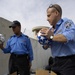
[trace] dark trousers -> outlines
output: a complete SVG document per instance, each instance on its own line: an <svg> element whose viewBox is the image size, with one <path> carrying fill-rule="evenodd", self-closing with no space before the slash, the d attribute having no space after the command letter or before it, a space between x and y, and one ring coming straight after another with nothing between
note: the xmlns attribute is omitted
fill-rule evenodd
<svg viewBox="0 0 75 75"><path fill-rule="evenodd" d="M75 75L75 55L71 55L73 56L62 57L58 57L54 58L54 63L52 67L52 70L58 75Z"/></svg>
<svg viewBox="0 0 75 75"><path fill-rule="evenodd" d="M21 75L30 75L29 60L28 55L19 55L11 54L9 61L9 73L11 74L15 72L19 73Z"/></svg>

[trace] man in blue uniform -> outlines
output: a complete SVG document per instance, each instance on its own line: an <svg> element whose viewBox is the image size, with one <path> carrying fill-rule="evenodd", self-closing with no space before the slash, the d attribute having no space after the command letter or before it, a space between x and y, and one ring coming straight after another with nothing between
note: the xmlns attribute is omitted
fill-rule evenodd
<svg viewBox="0 0 75 75"><path fill-rule="evenodd" d="M54 59L54 60L53 64L54 63L52 67L52 72L53 70L56 74L57 72L57 75L75 75L75 25L72 20L65 18L62 19L61 17L62 15L62 8L57 4L53 4L55 5L50 5L47 10L47 19L50 24L50 26L51 24L53 28L47 29L49 28L44 28L40 30L42 34L43 33L45 33L41 35L44 36L46 36L50 41L51 39L52 44L51 42L50 48L51 47L52 54ZM43 48L46 49L50 46L49 45L44 45Z"/></svg>
<svg viewBox="0 0 75 75"><path fill-rule="evenodd" d="M10 29L11 27L14 33L14 35L9 38L7 42L6 48L4 48L2 44L0 44L0 48L2 49L4 53L10 53L11 54L9 62L9 73L11 74L16 71L20 73L20 75L30 75L30 71L31 63L33 59L33 52L30 40L28 36L23 34L21 31L21 25L19 21L16 20L11 23L13 24L9 26Z"/></svg>

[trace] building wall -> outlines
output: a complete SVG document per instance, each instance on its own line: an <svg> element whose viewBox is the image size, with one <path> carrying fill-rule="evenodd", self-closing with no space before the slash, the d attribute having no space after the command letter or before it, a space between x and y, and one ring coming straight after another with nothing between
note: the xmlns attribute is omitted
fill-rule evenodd
<svg viewBox="0 0 75 75"><path fill-rule="evenodd" d="M11 22L0 17L0 34L3 34L5 36L5 40L7 41L7 40L13 33L11 29L10 30L9 26L11 23ZM4 75L4 74L8 73L8 63L10 54L4 54L2 50L0 48L0 75ZM4 45L5 47L5 44ZM6 43L6 42L5 42L5 43Z"/></svg>
<svg viewBox="0 0 75 75"><path fill-rule="evenodd" d="M51 53L50 49L44 50L40 44L39 44L37 40L33 39L31 39L32 47L33 47L34 59L32 63L32 69L34 70L38 69L45 68L45 67L48 63L48 60L51 55Z"/></svg>
<svg viewBox="0 0 75 75"><path fill-rule="evenodd" d="M47 65L49 56L51 56L51 54L50 49L46 50L43 50L43 49L39 43L38 44L37 40L30 38L31 39L32 47L33 47L34 59L32 63L32 70L37 70L35 69L43 68ZM4 54L2 50L0 50L0 75L6 75L8 73L8 69L9 59L10 54ZM4 34L6 40L7 42L7 40L13 33L11 29L10 27L9 29L9 24L10 26L11 22L2 18L0 18L0 33ZM5 43L6 43L6 42L5 41ZM4 45L5 47L5 44Z"/></svg>

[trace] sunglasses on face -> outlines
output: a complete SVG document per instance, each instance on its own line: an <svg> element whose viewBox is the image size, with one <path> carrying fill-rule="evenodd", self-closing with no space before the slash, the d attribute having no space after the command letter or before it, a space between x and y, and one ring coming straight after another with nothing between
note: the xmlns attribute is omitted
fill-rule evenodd
<svg viewBox="0 0 75 75"><path fill-rule="evenodd" d="M52 4L48 7L51 8L55 8L59 13L59 9L54 5Z"/></svg>

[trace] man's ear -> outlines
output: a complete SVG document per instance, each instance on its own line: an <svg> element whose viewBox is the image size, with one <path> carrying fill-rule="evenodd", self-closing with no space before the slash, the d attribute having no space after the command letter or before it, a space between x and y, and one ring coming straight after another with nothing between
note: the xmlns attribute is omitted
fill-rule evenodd
<svg viewBox="0 0 75 75"><path fill-rule="evenodd" d="M58 10L57 12L56 10L56 16L60 15L59 14Z"/></svg>

